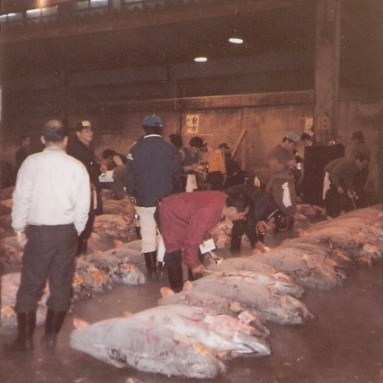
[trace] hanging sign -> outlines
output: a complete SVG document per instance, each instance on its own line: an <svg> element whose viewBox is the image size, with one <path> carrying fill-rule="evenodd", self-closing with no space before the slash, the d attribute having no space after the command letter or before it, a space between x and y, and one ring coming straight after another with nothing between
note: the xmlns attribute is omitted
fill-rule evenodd
<svg viewBox="0 0 383 383"><path fill-rule="evenodd" d="M198 134L199 126L199 117L201 117L197 114L188 114L185 116L186 126L186 134L193 135Z"/></svg>

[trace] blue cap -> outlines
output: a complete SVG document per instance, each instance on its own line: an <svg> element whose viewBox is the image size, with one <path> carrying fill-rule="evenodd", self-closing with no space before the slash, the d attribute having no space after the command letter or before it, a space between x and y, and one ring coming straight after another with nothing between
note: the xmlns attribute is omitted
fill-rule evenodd
<svg viewBox="0 0 383 383"><path fill-rule="evenodd" d="M144 118L143 123L142 125L145 127L157 127L162 128L163 126L163 122L161 118L160 117L153 114L154 115L149 115Z"/></svg>
<svg viewBox="0 0 383 383"><path fill-rule="evenodd" d="M300 136L294 132L292 132L288 133L285 137L286 138L291 141L291 142L296 143L300 140Z"/></svg>

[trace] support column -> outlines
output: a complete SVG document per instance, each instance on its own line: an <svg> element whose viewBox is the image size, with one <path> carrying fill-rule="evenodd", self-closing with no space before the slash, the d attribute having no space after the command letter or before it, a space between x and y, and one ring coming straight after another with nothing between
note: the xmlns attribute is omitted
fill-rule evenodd
<svg viewBox="0 0 383 383"><path fill-rule="evenodd" d="M58 73L58 81L59 85L58 98L58 104L59 114L61 119L66 126L68 123L68 77L66 71L62 64L61 69Z"/></svg>
<svg viewBox="0 0 383 383"><path fill-rule="evenodd" d="M314 132L316 143L323 144L338 136L338 104L339 82L339 66L340 58L341 0L317 0L316 29L315 56L315 87L314 92L315 96L314 111Z"/></svg>

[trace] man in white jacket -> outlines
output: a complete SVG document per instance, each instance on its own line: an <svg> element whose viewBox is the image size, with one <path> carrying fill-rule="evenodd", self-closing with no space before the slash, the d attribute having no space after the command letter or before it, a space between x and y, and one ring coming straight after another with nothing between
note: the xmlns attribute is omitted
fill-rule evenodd
<svg viewBox="0 0 383 383"><path fill-rule="evenodd" d="M14 342L6 347L9 351L28 351L33 349L33 336L36 320L36 307L48 279L49 282L49 297L47 301L47 314L44 340L48 350L54 350L57 334L61 327L71 299L71 290L78 236L84 229L88 216L90 204L90 188L89 177L84 165L66 153L67 137L67 129L59 120L50 120L43 127L41 141L46 146L44 150L26 158L19 170L13 195L12 226L20 243L25 245L22 261L21 283L17 293L15 310L17 314L18 336Z"/></svg>

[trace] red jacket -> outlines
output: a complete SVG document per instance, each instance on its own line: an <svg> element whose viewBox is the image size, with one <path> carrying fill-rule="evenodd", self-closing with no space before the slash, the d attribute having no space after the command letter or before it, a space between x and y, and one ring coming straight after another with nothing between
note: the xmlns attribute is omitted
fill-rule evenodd
<svg viewBox="0 0 383 383"><path fill-rule="evenodd" d="M193 192L176 194L163 198L159 206L160 231L163 237L167 253L182 249L183 251L183 256L185 264L192 269L200 265L198 257L198 247L203 241L208 231L222 219L222 214L227 195L218 191L203 191L199 192Z"/></svg>

